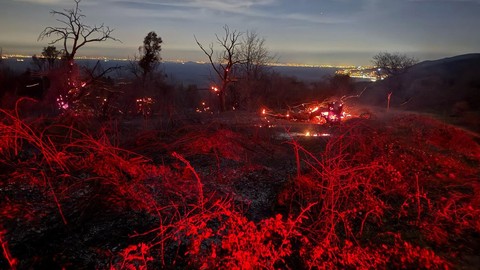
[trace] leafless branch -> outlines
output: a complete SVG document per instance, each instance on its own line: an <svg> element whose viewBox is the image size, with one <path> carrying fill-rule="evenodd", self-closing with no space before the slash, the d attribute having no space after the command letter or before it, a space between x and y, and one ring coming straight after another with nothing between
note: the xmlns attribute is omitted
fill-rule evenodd
<svg viewBox="0 0 480 270"><path fill-rule="evenodd" d="M88 85L94 82L103 77L107 74L112 72L116 70L120 70L122 68L119 66L110 67L104 70L100 70L101 68L100 61L97 61L94 67L90 69L85 69L88 74L90 78L86 83Z"/></svg>
<svg viewBox="0 0 480 270"><path fill-rule="evenodd" d="M62 12L53 10L51 12L52 16L61 17L56 20L63 26L50 26L45 28L40 34L37 40L42 40L46 38L57 37L48 43L53 44L63 41L63 52L66 58L72 60L79 49L88 43L95 42L100 42L108 40L119 41L119 40L113 37L112 34L114 30L102 24L99 26L90 26L84 23L83 20L86 16L81 13L79 6L80 0L75 0L75 7L72 9L66 9Z"/></svg>
<svg viewBox="0 0 480 270"><path fill-rule="evenodd" d="M360 93L356 95L346 96L346 95L341 97L340 100L341 102L345 102L347 99L354 98L358 98L366 91L367 87L365 87Z"/></svg>
<svg viewBox="0 0 480 270"><path fill-rule="evenodd" d="M194 34L194 38L197 44L204 53L208 58L210 63L216 74L220 77L222 76L220 72L217 68L213 59L214 50L213 49L213 44L210 44L208 52L198 40Z"/></svg>

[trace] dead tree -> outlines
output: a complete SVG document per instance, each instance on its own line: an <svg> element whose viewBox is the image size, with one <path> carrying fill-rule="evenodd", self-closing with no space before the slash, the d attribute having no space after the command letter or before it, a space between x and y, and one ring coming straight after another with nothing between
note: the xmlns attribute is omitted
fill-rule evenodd
<svg viewBox="0 0 480 270"><path fill-rule="evenodd" d="M79 6L80 0L74 0L76 6L72 9L65 9L63 12L52 10L51 15L59 17L57 20L62 25L53 27L52 26L46 27L39 35L38 40L42 40L46 38L54 37L54 40L48 44L52 45L58 42L63 42L63 55L66 60L73 61L75 56L79 49L89 43L96 42L101 42L111 39L109 40L120 41L112 36L111 35L114 30L103 24L99 26L90 26L84 23L83 20L86 16L81 13Z"/></svg>
<svg viewBox="0 0 480 270"><path fill-rule="evenodd" d="M239 38L241 37L242 33L235 31L230 31L229 27L226 25L223 27L225 35L221 36L216 35L217 42L220 46L222 51L216 55L216 60L214 57L214 46L212 42L207 50L195 37L195 39L198 45L208 58L211 65L220 83L220 87L215 87L219 100L219 108L221 112L226 111L226 92L230 84L233 80L233 67L241 61L236 60L235 54L237 53L237 47L240 46L240 42Z"/></svg>
<svg viewBox="0 0 480 270"><path fill-rule="evenodd" d="M266 47L264 38L259 37L256 31L252 30L253 31L247 31L246 34L242 40L239 51L236 56L238 61L240 62L240 72L242 73L242 77L249 79L255 80L259 80L265 70L265 68L268 64L276 61L275 56L272 56Z"/></svg>
<svg viewBox="0 0 480 270"><path fill-rule="evenodd" d="M239 79L239 87L235 87L241 92L237 94L240 98L239 105L241 104L249 108L255 108L259 105L258 102L261 102L263 92L265 91L267 77L271 74L272 70L268 65L277 61L276 57L269 52L265 44L265 38L260 37L254 29L246 32L243 36L241 44L236 55L236 59L239 63L236 73Z"/></svg>
<svg viewBox="0 0 480 270"><path fill-rule="evenodd" d="M46 38L55 38L48 44L52 45L58 42L63 43L62 54L64 59L67 62L68 66L73 66L75 57L79 49L89 43L96 42L101 42L109 40L120 41L112 36L111 35L114 30L103 24L99 26L90 26L84 23L83 21L85 17L79 7L80 0L74 0L75 4L74 9L66 9L63 11L51 11L52 16L60 17L56 20L62 25L58 26L50 26L45 28L39 35L38 40L42 40ZM73 80L69 83L74 84Z"/></svg>
<svg viewBox="0 0 480 270"><path fill-rule="evenodd" d="M109 40L120 41L111 35L114 30L103 24L99 26L95 25L91 26L86 24L84 21L85 17L79 7L80 0L74 0L75 4L74 8L61 11L52 10L51 12L52 16L57 17L57 21L61 24L58 26L50 26L45 28L39 35L38 40L42 40L46 38L54 38L49 44L52 45L59 42L63 44L62 53L62 57L66 66L66 90L74 96L81 95L84 88L79 80L78 75L74 70L78 70L75 64L74 59L80 48L81 48L90 43L97 42L101 42Z"/></svg>
<svg viewBox="0 0 480 270"><path fill-rule="evenodd" d="M374 56L372 61L375 67L380 69L380 75L384 74L388 76L392 76L400 74L407 70L410 67L418 62L417 58L406 56L408 55L397 53L381 52Z"/></svg>

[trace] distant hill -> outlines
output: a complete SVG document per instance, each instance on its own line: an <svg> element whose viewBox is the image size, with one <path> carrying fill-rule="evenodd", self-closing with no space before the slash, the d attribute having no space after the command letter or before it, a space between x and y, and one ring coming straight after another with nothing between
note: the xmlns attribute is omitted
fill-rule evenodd
<svg viewBox="0 0 480 270"><path fill-rule="evenodd" d="M392 92L391 99L391 107L415 111L436 113L444 115L453 115L463 111L476 111L480 110L480 53L468 54L431 61L424 61L413 66L404 73L400 75L370 84L359 101L372 105L381 106L386 106L388 93Z"/></svg>

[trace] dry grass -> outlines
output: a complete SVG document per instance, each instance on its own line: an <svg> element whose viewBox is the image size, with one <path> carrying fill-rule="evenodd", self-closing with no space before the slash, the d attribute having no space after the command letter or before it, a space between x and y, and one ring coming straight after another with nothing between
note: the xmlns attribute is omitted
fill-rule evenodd
<svg viewBox="0 0 480 270"><path fill-rule="evenodd" d="M130 149L137 149L143 156L118 144L119 137L129 135L106 128L93 131L64 124L53 124L51 119L28 120L20 118L16 113L2 110L0 125L0 166L5 173L0 177L0 214L0 242L3 254L0 258L0 266L4 268L32 268L44 266L83 267L123 269L193 268L221 269L414 268L440 269L469 265L464 259L473 254L478 245L480 230L480 148L469 134L429 118L416 115L401 115L387 122L378 120L354 120L336 128L331 139L306 138L281 142L274 139L255 137L255 144L245 135L223 126L194 127L168 135L153 131L130 135ZM248 201L239 191L239 186L253 182L251 198L267 192L263 187L272 185L278 200L270 202L272 208L257 219L248 219ZM63 246L76 236L85 240L70 247ZM27 249L27 245L33 245L39 249ZM280 150L291 149L288 155Z"/></svg>

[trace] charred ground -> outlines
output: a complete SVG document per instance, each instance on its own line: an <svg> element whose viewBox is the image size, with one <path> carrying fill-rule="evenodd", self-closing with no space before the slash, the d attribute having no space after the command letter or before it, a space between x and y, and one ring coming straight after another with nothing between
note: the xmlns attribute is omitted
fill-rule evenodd
<svg viewBox="0 0 480 270"><path fill-rule="evenodd" d="M159 119L118 121L102 121L64 117L45 119L19 117L12 111L2 111L0 127L1 140L0 211L1 268L120 268L177 269L188 268L382 268L454 268L473 269L480 262L476 252L480 247L480 149L478 136L425 115L372 109L372 119L352 119L331 127L274 120L268 123L256 114L236 113L191 117L166 124ZM326 136L304 136L306 129Z"/></svg>

